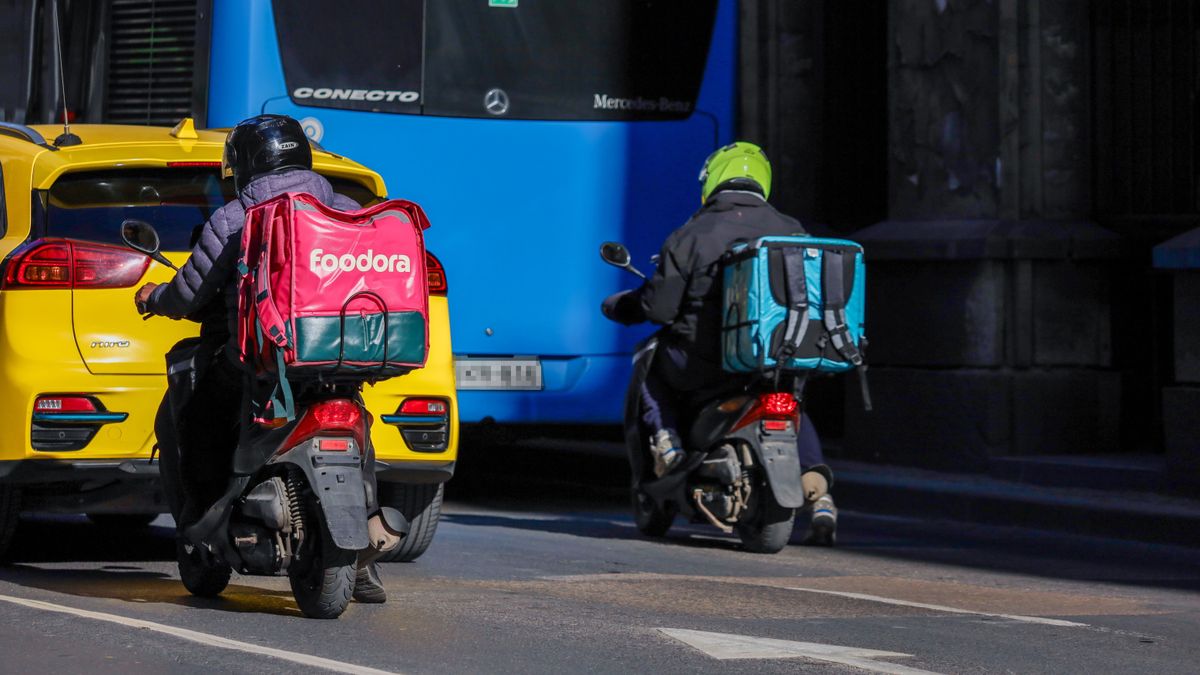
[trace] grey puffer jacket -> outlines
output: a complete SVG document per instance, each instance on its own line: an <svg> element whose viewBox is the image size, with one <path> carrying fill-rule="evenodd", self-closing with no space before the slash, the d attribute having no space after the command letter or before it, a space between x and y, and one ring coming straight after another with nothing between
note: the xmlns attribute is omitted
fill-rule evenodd
<svg viewBox="0 0 1200 675"><path fill-rule="evenodd" d="M204 225L190 257L170 282L157 287L148 300L148 309L152 313L177 319L195 315L224 291L228 332L225 339L236 335L237 302L236 269L245 214L243 202L247 208L287 192L303 192L311 194L325 204L340 210L355 210L361 207L354 200L334 192L329 182L317 173L307 170L295 170L258 177L249 183L242 193L241 201L235 200L218 209Z"/></svg>

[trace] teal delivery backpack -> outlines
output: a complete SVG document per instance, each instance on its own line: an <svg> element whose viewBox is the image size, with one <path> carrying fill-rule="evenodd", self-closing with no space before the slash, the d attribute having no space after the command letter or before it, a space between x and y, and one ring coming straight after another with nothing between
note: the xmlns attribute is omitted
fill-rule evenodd
<svg viewBox="0 0 1200 675"><path fill-rule="evenodd" d="M722 341L723 369L737 373L764 372L846 372L855 368L862 379L865 406L871 408L865 382L866 363L863 356L865 276L862 247L853 241L799 236L773 236L735 245L727 255L724 266Z"/></svg>

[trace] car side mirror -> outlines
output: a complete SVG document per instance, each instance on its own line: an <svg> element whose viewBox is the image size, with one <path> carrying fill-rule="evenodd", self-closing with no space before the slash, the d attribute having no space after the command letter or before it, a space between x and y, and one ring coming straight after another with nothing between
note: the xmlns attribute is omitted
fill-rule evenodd
<svg viewBox="0 0 1200 675"><path fill-rule="evenodd" d="M177 271L179 269L161 254L160 249L161 245L159 235L153 226L144 221L133 219L126 219L121 226L121 236L127 246L148 256L157 262Z"/></svg>
<svg viewBox="0 0 1200 675"><path fill-rule="evenodd" d="M602 259L606 262L616 267L624 269L644 279L647 277L643 274L632 265L630 253L623 244L609 241L602 244L600 248L600 254Z"/></svg>

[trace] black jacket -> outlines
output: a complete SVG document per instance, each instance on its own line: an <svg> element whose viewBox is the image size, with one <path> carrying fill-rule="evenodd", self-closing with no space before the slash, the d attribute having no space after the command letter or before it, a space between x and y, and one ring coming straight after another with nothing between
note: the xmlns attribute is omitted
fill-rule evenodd
<svg viewBox="0 0 1200 675"><path fill-rule="evenodd" d="M720 361L721 292L721 257L734 243L772 235L806 235L806 231L797 220L779 212L754 192L723 191L716 194L681 227L669 235L661 250L654 275L630 295L623 305L637 303L632 313L655 323L666 325L665 339L699 357L717 365Z"/></svg>

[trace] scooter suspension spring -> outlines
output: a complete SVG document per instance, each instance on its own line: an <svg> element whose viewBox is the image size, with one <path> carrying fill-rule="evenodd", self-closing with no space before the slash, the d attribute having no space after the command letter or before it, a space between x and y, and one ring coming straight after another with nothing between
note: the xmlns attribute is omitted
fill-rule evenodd
<svg viewBox="0 0 1200 675"><path fill-rule="evenodd" d="M298 469L289 467L285 481L285 490L294 537L296 544L294 549L298 555L305 536L305 510L303 501L302 486L303 479Z"/></svg>

